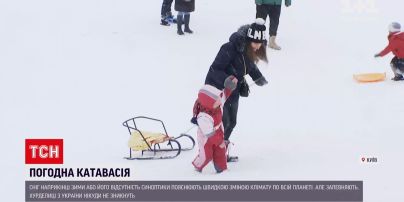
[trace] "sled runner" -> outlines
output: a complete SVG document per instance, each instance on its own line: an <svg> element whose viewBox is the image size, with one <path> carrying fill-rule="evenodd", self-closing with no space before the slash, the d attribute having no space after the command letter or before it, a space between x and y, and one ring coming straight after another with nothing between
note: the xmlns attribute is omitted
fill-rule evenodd
<svg viewBox="0 0 404 202"><path fill-rule="evenodd" d="M354 74L353 76L355 80L362 83L367 82L373 82L384 81L386 77L386 73L368 73L364 74Z"/></svg>
<svg viewBox="0 0 404 202"><path fill-rule="evenodd" d="M191 136L186 134L182 134L177 137L170 137L167 132L166 128L163 121L156 119L143 116L138 116L125 121L123 124L128 130L130 135L130 139L128 143L129 149L129 157L124 157L129 160L134 160L136 159L141 160L164 159L171 159L176 157L183 151L192 150L195 145L195 140ZM149 132L140 130L136 121L141 119L156 122L160 122L165 133ZM180 139L188 139L192 146L184 147L181 146ZM131 152L138 152L142 154L134 157Z"/></svg>

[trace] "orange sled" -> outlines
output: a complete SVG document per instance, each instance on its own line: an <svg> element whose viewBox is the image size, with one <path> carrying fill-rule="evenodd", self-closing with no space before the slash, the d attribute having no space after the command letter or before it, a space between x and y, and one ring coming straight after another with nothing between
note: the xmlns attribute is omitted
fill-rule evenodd
<svg viewBox="0 0 404 202"><path fill-rule="evenodd" d="M363 83L370 82L375 82L384 81L386 77L386 73L367 73L363 74L354 74L353 77L356 81Z"/></svg>

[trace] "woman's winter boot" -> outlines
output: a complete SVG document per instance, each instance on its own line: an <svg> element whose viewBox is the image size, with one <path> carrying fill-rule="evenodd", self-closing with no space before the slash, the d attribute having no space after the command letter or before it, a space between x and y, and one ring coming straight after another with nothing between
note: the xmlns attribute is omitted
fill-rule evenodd
<svg viewBox="0 0 404 202"><path fill-rule="evenodd" d="M192 34L193 32L189 27L190 17L189 13L188 15L184 15L184 19L185 27L184 32L186 32Z"/></svg>
<svg viewBox="0 0 404 202"><path fill-rule="evenodd" d="M180 35L184 35L184 33L182 29L183 19L183 15L177 15L177 34Z"/></svg>
<svg viewBox="0 0 404 202"><path fill-rule="evenodd" d="M269 44L268 44L270 48L274 49L275 50L281 50L281 47L276 44L276 36L271 36L269 42Z"/></svg>

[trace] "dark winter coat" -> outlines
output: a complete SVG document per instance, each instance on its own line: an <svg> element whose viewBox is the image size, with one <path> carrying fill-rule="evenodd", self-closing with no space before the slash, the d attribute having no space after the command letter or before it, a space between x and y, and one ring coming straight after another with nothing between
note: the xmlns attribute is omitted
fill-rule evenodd
<svg viewBox="0 0 404 202"><path fill-rule="evenodd" d="M246 47L249 43L246 38L249 25L246 25L241 27L238 31L232 34L228 42L223 45L220 49L215 59L208 72L205 82L207 84L214 86L220 90L224 89L224 81L228 76L233 75L239 80L237 81L242 81L245 73L249 75L255 82L262 77L262 73L259 70L254 62L249 59L246 53ZM239 95L239 84L233 93Z"/></svg>
<svg viewBox="0 0 404 202"><path fill-rule="evenodd" d="M181 12L193 12L195 9L195 0L175 0L175 5L174 7L176 11Z"/></svg>

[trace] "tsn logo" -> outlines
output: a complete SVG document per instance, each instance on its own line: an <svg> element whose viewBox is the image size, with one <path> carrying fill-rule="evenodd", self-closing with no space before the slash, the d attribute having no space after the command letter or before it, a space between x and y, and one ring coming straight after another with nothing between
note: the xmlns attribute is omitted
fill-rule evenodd
<svg viewBox="0 0 404 202"><path fill-rule="evenodd" d="M26 139L25 142L25 164L63 164L63 139Z"/></svg>

